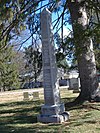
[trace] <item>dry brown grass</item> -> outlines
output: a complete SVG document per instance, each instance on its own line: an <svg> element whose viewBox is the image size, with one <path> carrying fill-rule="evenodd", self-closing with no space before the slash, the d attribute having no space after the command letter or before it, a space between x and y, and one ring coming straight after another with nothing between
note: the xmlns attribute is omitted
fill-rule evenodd
<svg viewBox="0 0 100 133"><path fill-rule="evenodd" d="M39 98L43 100L44 98L43 88L38 88L36 89L29 89L21 90L11 91L1 92L0 95L0 103L13 102L23 101L23 92L29 92L29 94L32 94L33 91L39 91ZM74 97L78 96L78 93L73 93L73 91L71 90L68 91L68 88L64 87L60 87L60 94L61 98L63 98L68 97L66 98ZM33 98L32 95L29 96L30 100L34 99Z"/></svg>
<svg viewBox="0 0 100 133"><path fill-rule="evenodd" d="M29 89L21 90L11 91L1 92L0 95L0 103L13 102L23 101L23 93L25 92L29 92L29 94L32 94L33 91L38 91L39 90L40 99L43 99L43 88L38 88L40 89ZM30 97L30 100L32 100L32 95L28 96Z"/></svg>

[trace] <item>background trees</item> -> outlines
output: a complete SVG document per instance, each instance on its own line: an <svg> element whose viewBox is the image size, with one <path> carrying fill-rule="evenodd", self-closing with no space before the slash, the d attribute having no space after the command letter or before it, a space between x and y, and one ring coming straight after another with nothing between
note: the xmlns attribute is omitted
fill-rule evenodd
<svg viewBox="0 0 100 133"><path fill-rule="evenodd" d="M52 1L54 0L47 1L43 0L42 1L38 0L37 1L27 0L17 0L18 1L14 2L12 0L1 2L1 6L0 9L2 13L1 13L0 17L2 18L0 27L1 27L0 33L0 37L1 41L6 40L4 45L0 44L1 49L5 47L8 43L10 39L14 36L18 36L24 24L30 31L30 35L26 40L26 41L29 39L34 37L34 35L38 34L41 40L40 27L40 14L43 8L46 7L53 13L55 12L57 16L53 22L53 28L58 32L60 28L61 30L61 40L59 48L58 46L58 51L63 58L65 58L67 52L68 52L67 48L71 49L69 53L75 55L76 58L77 56L78 68L80 73L81 83L81 91L78 102L86 100L91 100L95 99L98 90L98 86L96 74L96 64L95 64L93 47L92 38L98 44L100 43L99 36L100 32L100 28L99 21L100 23L99 12L100 12L99 5L99 0L93 0L95 1L89 0L64 0L62 1L58 0ZM64 26L68 25L71 24L73 28L73 31L71 32L71 36L69 35L66 37L63 36ZM96 16L96 21L94 21L93 16ZM4 15L6 12L6 18ZM99 53L95 56L99 55ZM11 33L13 33L13 36L12 35ZM25 41L21 44L22 45ZM36 54L35 51L34 54ZM60 53L62 52L63 54Z"/></svg>
<svg viewBox="0 0 100 133"><path fill-rule="evenodd" d="M17 65L14 61L14 53L15 55L14 51L13 51L11 46L8 47L5 48L5 50L4 48L0 54L0 87L1 91L10 90L19 88L19 75L17 67Z"/></svg>
<svg viewBox="0 0 100 133"><path fill-rule="evenodd" d="M32 45L27 48L25 48L25 53L24 51L25 55L24 57L26 61L25 69L26 67L26 71L29 76L29 82L33 80L34 80L36 84L37 80L37 79L40 74L42 67L42 54L39 48L33 47L33 45Z"/></svg>

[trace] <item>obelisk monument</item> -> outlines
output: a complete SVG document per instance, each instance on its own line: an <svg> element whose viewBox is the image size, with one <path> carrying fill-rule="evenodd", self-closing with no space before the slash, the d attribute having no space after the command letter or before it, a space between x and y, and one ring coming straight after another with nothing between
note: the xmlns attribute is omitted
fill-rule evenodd
<svg viewBox="0 0 100 133"><path fill-rule="evenodd" d="M39 122L43 122L47 123L51 122L52 123L60 123L65 121L68 120L69 116L70 115L66 112L65 111L64 104L60 103L60 97L59 88L57 82L57 73L56 58L54 48L54 43L52 29L52 24L51 13L47 8L43 10L41 14L41 28L42 46L42 53L43 71L43 75L44 93L44 97L45 103L41 108L41 114L37 117Z"/></svg>

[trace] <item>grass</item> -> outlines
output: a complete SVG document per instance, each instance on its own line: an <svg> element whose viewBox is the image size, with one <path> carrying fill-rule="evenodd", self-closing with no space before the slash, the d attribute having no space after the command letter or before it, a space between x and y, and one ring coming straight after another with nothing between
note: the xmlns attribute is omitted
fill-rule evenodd
<svg viewBox="0 0 100 133"><path fill-rule="evenodd" d="M84 105L76 107L72 109L68 110L68 111L70 114L70 118L67 122L60 124L45 124L37 122L37 116L40 112L41 106L44 102L43 99L43 91L40 92L40 100L34 101L31 98L30 101L23 101L23 94L21 90L20 93L9 94L4 92L5 93L0 94L0 133L100 133L100 103L84 103ZM72 91L68 91L67 89L61 89L61 101L64 102L72 101L78 94L73 94Z"/></svg>

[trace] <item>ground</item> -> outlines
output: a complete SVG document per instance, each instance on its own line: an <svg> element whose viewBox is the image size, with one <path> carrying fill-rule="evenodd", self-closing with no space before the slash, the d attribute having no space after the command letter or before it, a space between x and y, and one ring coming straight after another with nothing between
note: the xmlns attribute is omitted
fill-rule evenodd
<svg viewBox="0 0 100 133"><path fill-rule="evenodd" d="M43 89L39 89L40 99L35 101L33 101L32 97L30 94L30 100L28 101L23 101L23 91L29 91L31 95L32 92L34 90L30 89L32 90L17 90L19 91L6 92L0 93L0 133L100 133L100 103L89 103L87 102L83 105L68 109L67 110L70 114L70 118L67 122L60 124L45 124L37 122L37 116L40 112L41 106L44 102L43 97ZM65 102L72 101L76 96L77 98L78 94L79 93L73 94L71 90L70 91L65 88L61 88L60 90L61 94L61 101L65 103Z"/></svg>

